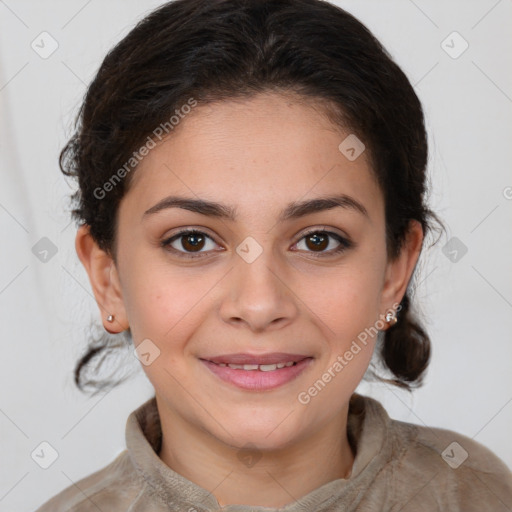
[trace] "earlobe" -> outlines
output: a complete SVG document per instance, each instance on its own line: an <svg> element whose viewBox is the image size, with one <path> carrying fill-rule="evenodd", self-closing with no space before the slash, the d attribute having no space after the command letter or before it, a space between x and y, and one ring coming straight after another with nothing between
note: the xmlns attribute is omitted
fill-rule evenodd
<svg viewBox="0 0 512 512"><path fill-rule="evenodd" d="M391 305L400 303L405 294L411 277L421 252L424 233L420 223L413 219L409 222L409 227L405 242L397 259L388 263L385 279L381 295L381 305L385 310L394 309Z"/></svg>
<svg viewBox="0 0 512 512"><path fill-rule="evenodd" d="M128 329L129 325L127 319L119 280L117 274L117 268L110 254L100 248L91 235L89 226L83 225L78 229L75 241L76 252L88 275L96 301L98 305L104 328L111 333L117 333Z"/></svg>

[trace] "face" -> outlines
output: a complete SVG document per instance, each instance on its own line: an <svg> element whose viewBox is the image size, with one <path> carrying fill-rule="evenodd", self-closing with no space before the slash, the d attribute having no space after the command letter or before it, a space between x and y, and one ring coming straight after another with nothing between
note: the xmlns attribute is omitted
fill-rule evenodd
<svg viewBox="0 0 512 512"><path fill-rule="evenodd" d="M232 446L242 446L249 442L265 449L282 447L318 430L342 411L366 370L376 341L375 330L386 326L382 316L401 300L416 258L388 262L386 254L383 194L374 180L365 152L351 161L338 149L341 142L351 133L331 124L319 111L286 95L264 94L243 102L222 102L195 108L181 123L176 132L147 155L137 169L131 185L119 208L116 260L111 289L104 298L131 329L135 345L143 349L146 364L141 365L155 389L159 406L174 416ZM318 203L323 198L337 198L337 202ZM226 364L250 365L240 369ZM117 303L108 298L117 293ZM176 198L190 201L176 204ZM196 201L212 202L209 206Z"/></svg>

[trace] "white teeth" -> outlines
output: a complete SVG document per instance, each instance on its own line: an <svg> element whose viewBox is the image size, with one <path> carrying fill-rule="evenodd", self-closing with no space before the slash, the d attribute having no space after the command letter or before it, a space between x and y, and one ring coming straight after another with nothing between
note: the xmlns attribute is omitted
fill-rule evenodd
<svg viewBox="0 0 512 512"><path fill-rule="evenodd" d="M242 365L238 364L234 364L218 363L219 366L224 367L228 366L233 369L241 369L249 371L259 370L260 371L272 371L278 369L280 369L285 367L289 367L295 364L293 361L285 363L269 364L265 365L247 364Z"/></svg>
<svg viewBox="0 0 512 512"><path fill-rule="evenodd" d="M256 370L258 369L258 365L252 364L245 364L247 365L243 365L243 369L246 370Z"/></svg>
<svg viewBox="0 0 512 512"><path fill-rule="evenodd" d="M269 371L276 370L277 368L277 364L271 364L267 365L260 365L259 368L262 371Z"/></svg>

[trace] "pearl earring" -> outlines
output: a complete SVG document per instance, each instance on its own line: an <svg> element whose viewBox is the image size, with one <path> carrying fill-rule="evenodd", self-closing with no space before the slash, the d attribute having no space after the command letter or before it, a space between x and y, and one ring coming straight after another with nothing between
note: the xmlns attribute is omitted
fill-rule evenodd
<svg viewBox="0 0 512 512"><path fill-rule="evenodd" d="M113 323L114 317L114 316L110 314L109 316L108 314L107 321L111 323L112 321Z"/></svg>
<svg viewBox="0 0 512 512"><path fill-rule="evenodd" d="M388 323L391 323L391 325L395 325L398 321L398 320L394 311L391 311L387 313L385 318Z"/></svg>

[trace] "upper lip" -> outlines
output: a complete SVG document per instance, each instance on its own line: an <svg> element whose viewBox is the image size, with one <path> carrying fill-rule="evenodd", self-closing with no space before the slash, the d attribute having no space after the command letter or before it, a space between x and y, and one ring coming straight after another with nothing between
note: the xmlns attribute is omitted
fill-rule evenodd
<svg viewBox="0 0 512 512"><path fill-rule="evenodd" d="M277 352L273 353L269 353L257 355L253 355L244 353L227 354L213 357L201 358L217 364L221 363L230 364L251 364L255 365L276 364L290 362L298 362L311 356L300 354L280 353Z"/></svg>

